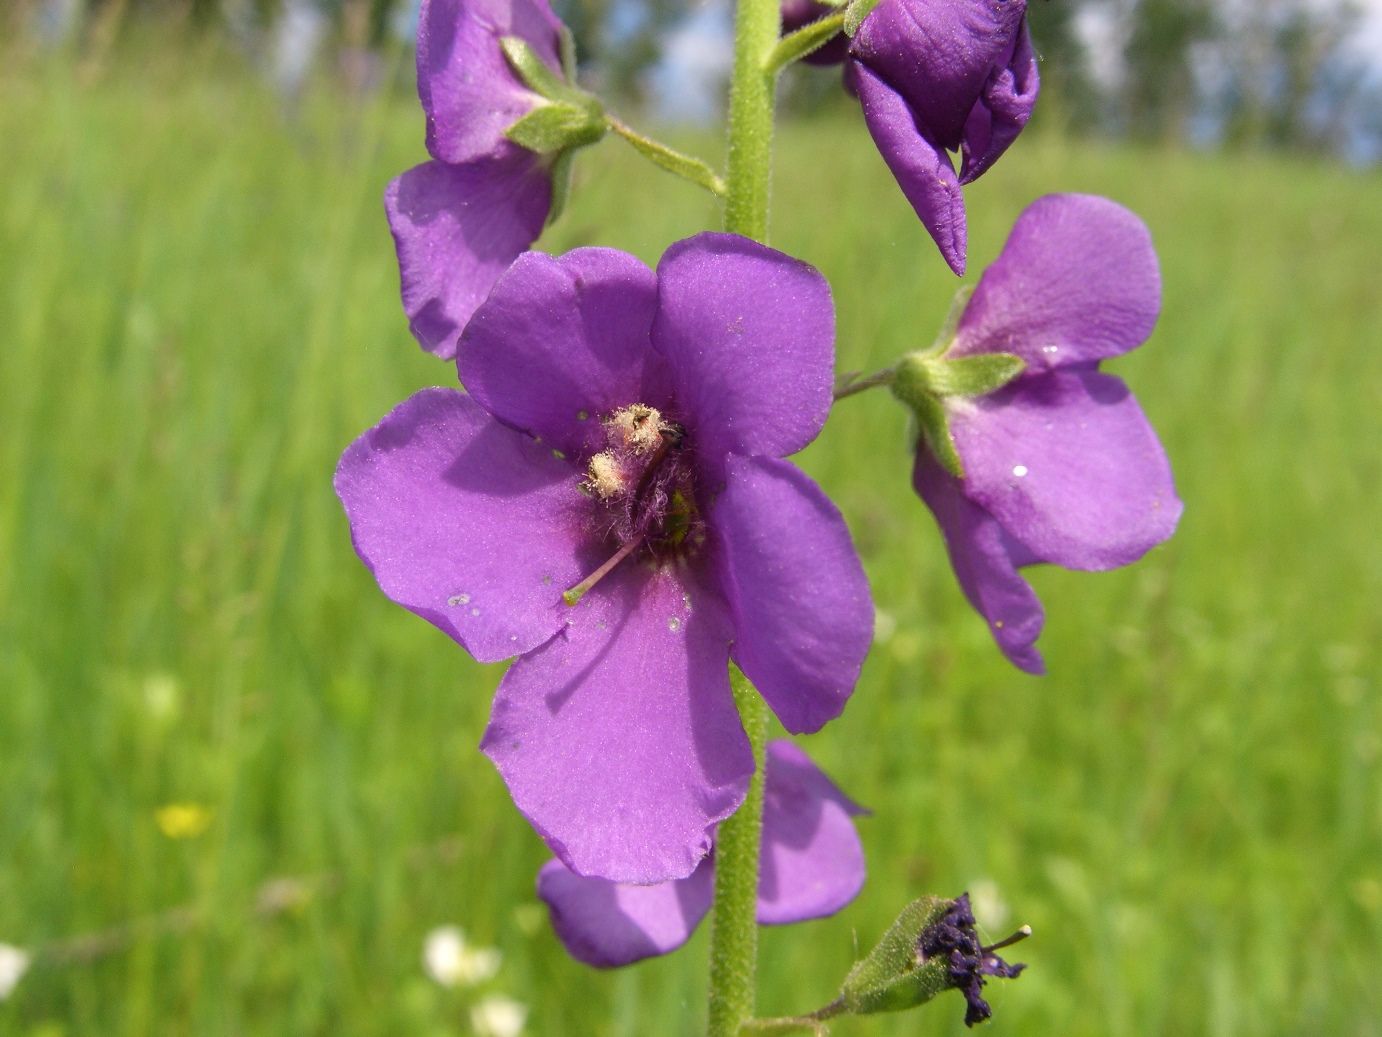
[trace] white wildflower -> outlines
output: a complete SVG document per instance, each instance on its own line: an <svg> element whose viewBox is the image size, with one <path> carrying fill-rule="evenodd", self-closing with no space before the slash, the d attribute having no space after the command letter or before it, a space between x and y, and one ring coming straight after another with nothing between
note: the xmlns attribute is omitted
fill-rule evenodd
<svg viewBox="0 0 1382 1037"><path fill-rule="evenodd" d="M501 952L496 947L470 947L462 930L455 926L443 926L429 932L425 938L423 956L424 969L433 980L445 987L478 985L494 977L499 970L502 960Z"/></svg>
<svg viewBox="0 0 1382 1037"><path fill-rule="evenodd" d="M528 1011L526 1006L503 996L490 995L471 1008L471 1020L473 1028L478 1037L517 1037L522 1032Z"/></svg>
<svg viewBox="0 0 1382 1037"><path fill-rule="evenodd" d="M0 944L0 1002L7 999L27 971L31 963L31 957L25 950L4 944Z"/></svg>

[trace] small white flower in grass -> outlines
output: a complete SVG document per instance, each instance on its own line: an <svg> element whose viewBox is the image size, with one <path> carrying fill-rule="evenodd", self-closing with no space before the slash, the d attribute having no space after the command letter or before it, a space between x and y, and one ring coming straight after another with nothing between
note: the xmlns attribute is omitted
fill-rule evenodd
<svg viewBox="0 0 1382 1037"><path fill-rule="evenodd" d="M499 995L493 995L485 998L471 1009L471 1020L473 1028L478 1037L516 1037L522 1032L528 1011L525 1005Z"/></svg>
<svg viewBox="0 0 1382 1037"><path fill-rule="evenodd" d="M0 1001L7 999L27 971L31 963L31 957L25 950L4 944L0 944Z"/></svg>
<svg viewBox="0 0 1382 1037"><path fill-rule="evenodd" d="M470 946L461 930L455 926L444 926L431 931L425 938L423 956L424 969L433 980L445 987L478 985L494 977L499 970L502 960L501 952L495 948Z"/></svg>

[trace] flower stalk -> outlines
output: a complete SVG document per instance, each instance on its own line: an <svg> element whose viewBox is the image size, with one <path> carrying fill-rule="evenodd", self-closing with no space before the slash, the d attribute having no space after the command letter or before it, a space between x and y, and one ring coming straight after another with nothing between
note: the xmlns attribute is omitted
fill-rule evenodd
<svg viewBox="0 0 1382 1037"><path fill-rule="evenodd" d="M763 242L767 242L775 91L777 70L770 67L770 59L778 44L780 25L779 0L737 0L735 51L729 115L728 167L725 230Z"/></svg>
<svg viewBox="0 0 1382 1037"><path fill-rule="evenodd" d="M746 799L737 812L720 824L716 842L716 864L710 953L708 1037L737 1037L743 1025L753 1019L755 1002L757 939L756 917L765 778L765 750L768 726L768 705L737 667L731 667L731 683L740 715L753 749L756 767Z"/></svg>

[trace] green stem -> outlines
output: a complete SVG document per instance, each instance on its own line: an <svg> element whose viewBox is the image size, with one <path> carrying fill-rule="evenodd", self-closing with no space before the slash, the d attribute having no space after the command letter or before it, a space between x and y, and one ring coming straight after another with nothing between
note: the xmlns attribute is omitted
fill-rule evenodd
<svg viewBox="0 0 1382 1037"><path fill-rule="evenodd" d="M841 376L837 381L834 393L834 400L839 400L863 391L879 386L890 385L893 381L896 373L894 368L886 368L866 376L861 376L856 373Z"/></svg>
<svg viewBox="0 0 1382 1037"><path fill-rule="evenodd" d="M727 194L724 229L763 242L767 241L776 71L769 68L770 59L778 43L780 28L779 0L737 0L734 70L730 95Z"/></svg>
<svg viewBox="0 0 1382 1037"><path fill-rule="evenodd" d="M755 768L746 799L737 812L720 824L716 837L714 901L711 932L708 1037L738 1037L741 1026L753 1019L756 981L757 936L756 916L764 786L764 757L768 725L768 707L754 687L735 666L730 668L730 677L738 709L753 749Z"/></svg>

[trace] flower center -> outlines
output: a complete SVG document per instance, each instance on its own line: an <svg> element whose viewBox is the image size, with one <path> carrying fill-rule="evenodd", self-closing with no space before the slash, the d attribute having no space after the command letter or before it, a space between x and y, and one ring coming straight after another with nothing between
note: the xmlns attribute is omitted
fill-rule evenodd
<svg viewBox="0 0 1382 1037"><path fill-rule="evenodd" d="M563 595L568 604L572 604L624 559L644 546L656 561L684 555L698 547L705 537L695 498L694 471L684 430L651 406L637 402L613 412L601 419L607 446L590 459L582 489L602 502L600 534L620 545L612 557L588 577Z"/></svg>

